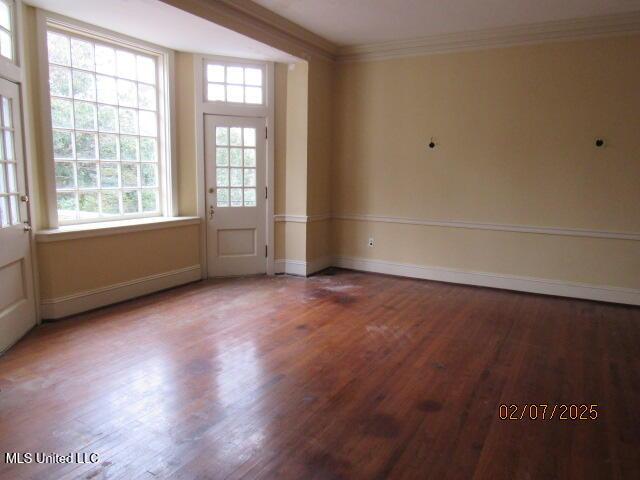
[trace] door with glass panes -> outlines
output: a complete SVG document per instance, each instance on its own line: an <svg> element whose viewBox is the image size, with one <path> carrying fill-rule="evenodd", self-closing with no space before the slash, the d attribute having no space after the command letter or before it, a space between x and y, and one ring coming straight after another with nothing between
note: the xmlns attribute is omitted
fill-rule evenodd
<svg viewBox="0 0 640 480"><path fill-rule="evenodd" d="M266 163L265 140L265 119L211 115L206 115L205 125L207 248L208 272L211 277L246 275L266 273Z"/></svg>
<svg viewBox="0 0 640 480"><path fill-rule="evenodd" d="M0 306L0 352L4 351L35 325L36 320L30 248L30 228L28 218L22 139L19 90L17 85L0 78Z"/></svg>

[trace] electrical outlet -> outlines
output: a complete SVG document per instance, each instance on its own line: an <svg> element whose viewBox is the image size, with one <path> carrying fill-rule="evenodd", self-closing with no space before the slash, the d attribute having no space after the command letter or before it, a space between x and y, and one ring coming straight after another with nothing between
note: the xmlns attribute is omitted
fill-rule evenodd
<svg viewBox="0 0 640 480"><path fill-rule="evenodd" d="M368 246L370 247L374 247L375 244L374 239L373 237L369 237L368 242Z"/></svg>

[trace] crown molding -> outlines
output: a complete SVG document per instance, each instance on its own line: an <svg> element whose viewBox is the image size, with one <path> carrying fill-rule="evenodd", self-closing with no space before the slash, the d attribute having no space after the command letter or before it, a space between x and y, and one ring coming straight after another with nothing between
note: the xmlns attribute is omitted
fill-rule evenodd
<svg viewBox="0 0 640 480"><path fill-rule="evenodd" d="M249 0L160 0L165 3L205 19L300 58L308 60L312 55L327 60L334 60L338 49L336 45L320 36Z"/></svg>
<svg viewBox="0 0 640 480"><path fill-rule="evenodd" d="M332 57L337 53L338 47L330 41L281 16L274 12L250 0L219 0L237 11L242 12L250 17L286 34L296 38L300 41L313 46L321 50L326 54Z"/></svg>
<svg viewBox="0 0 640 480"><path fill-rule="evenodd" d="M338 49L337 58L338 62L349 62L379 60L424 55L506 47L560 41L577 40L608 36L640 33L640 11L630 13L556 21L534 24L431 36L408 40L401 40L343 47Z"/></svg>

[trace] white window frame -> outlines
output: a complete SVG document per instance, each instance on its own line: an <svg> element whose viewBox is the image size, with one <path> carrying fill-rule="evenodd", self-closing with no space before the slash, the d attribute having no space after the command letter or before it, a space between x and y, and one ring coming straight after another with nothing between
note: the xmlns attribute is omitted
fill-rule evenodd
<svg viewBox="0 0 640 480"><path fill-rule="evenodd" d="M204 96L203 101L207 103L213 103L221 105L225 104L240 107L264 107L267 101L266 86L267 66L265 62L254 62L247 60L242 60L234 61L228 58L216 57L206 57L204 60L203 72L204 78L203 82L204 88ZM225 67L231 67L252 68L261 70L262 78L261 88L262 100L260 104L241 102L232 102L227 100L223 101L219 100L209 100L208 95L208 83L221 84L225 86L225 91L227 85L237 85L226 82L222 83L218 82L209 82L207 72L209 65L221 65ZM242 83L243 87L252 86Z"/></svg>
<svg viewBox="0 0 640 480"><path fill-rule="evenodd" d="M15 83L20 83L22 80L22 74L20 60L22 52L21 51L21 32L18 31L21 26L21 7L15 0L3 0L8 6L10 11L12 50L13 59L10 60L5 57L0 55L0 75L4 78Z"/></svg>
<svg viewBox="0 0 640 480"><path fill-rule="evenodd" d="M205 226L207 221L206 202L204 120L204 115L226 115L242 117L257 117L264 118L268 134L266 144L267 166L266 177L268 193L266 209L267 272L268 276L275 274L275 222L274 218L275 204L275 190L274 186L275 170L275 68L274 62L229 57L205 55L194 55L194 69L196 104L196 148L197 170L197 214ZM208 64L222 64L226 65L259 68L263 68L263 105L215 101L209 101L207 95L207 83L206 69ZM201 229L201 270L203 279L208 278L207 253L207 227Z"/></svg>
<svg viewBox="0 0 640 480"><path fill-rule="evenodd" d="M245 59L215 56L201 56L200 61L196 61L199 72L196 73L200 81L201 86L199 96L208 113L227 115L258 117L267 117L269 108L269 88L273 88L269 80L270 63L265 61L257 61ZM223 101L214 101L208 99L207 88L208 84L207 71L207 65L221 65L234 67L253 68L257 68L262 70L262 104L257 104Z"/></svg>
<svg viewBox="0 0 640 480"><path fill-rule="evenodd" d="M109 224L120 225L124 222L135 224L139 222L148 222L150 217L143 214L133 217L102 218L61 222L58 217L55 178L55 165L53 151L51 112L51 100L49 90L49 67L47 45L47 32L50 28L69 31L70 35L76 35L97 41L121 46L128 50L132 50L156 57L158 68L158 89L159 103L158 107L159 127L158 135L159 155L158 159L161 213L154 216L160 218L177 216L178 210L176 149L175 142L174 88L175 88L174 51L153 44L44 10L37 10L37 31L40 92L40 106L43 129L42 136L45 158L43 168L45 176L45 185L49 228L53 229L63 226L71 226L86 225L88 230L97 224Z"/></svg>

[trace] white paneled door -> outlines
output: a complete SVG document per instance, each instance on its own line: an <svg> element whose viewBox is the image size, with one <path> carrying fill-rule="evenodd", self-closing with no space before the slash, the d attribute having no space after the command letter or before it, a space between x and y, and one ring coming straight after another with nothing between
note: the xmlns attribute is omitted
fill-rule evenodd
<svg viewBox="0 0 640 480"><path fill-rule="evenodd" d="M207 240L207 252L209 277L232 276L266 273L266 175L265 118L255 118L207 115L205 122L205 145Z"/></svg>
<svg viewBox="0 0 640 480"><path fill-rule="evenodd" d="M0 173L0 352L4 351L35 325L36 319L31 258L27 202L25 182L24 155L23 155L19 89L16 84L0 79Z"/></svg>

